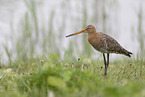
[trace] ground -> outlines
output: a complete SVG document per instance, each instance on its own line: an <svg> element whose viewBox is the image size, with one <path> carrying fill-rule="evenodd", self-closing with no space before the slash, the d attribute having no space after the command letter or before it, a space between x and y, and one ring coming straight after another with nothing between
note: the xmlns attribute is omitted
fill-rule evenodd
<svg viewBox="0 0 145 97"><path fill-rule="evenodd" d="M68 61L70 60L60 60L54 59L41 58L37 59L34 59L19 63L17 62L12 65L1 65L0 76L0 96L3 97L145 97L145 63L143 60L135 59L124 59L118 60L111 62L108 68L107 75L106 77L103 76L104 70L103 60L92 60L87 58L83 58L83 59Z"/></svg>

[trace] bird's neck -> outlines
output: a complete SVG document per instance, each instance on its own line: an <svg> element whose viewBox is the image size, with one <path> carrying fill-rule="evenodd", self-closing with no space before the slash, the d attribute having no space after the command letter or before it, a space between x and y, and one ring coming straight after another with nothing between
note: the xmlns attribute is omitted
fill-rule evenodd
<svg viewBox="0 0 145 97"><path fill-rule="evenodd" d="M98 45L100 41L100 36L101 32L96 32L94 33L88 33L88 42L96 49L98 49L97 43Z"/></svg>
<svg viewBox="0 0 145 97"><path fill-rule="evenodd" d="M88 33L88 39L92 38L92 37L96 36L97 32L90 32L92 33Z"/></svg>
<svg viewBox="0 0 145 97"><path fill-rule="evenodd" d="M92 32L88 33L88 35L94 35L98 33L99 32Z"/></svg>
<svg viewBox="0 0 145 97"><path fill-rule="evenodd" d="M88 33L88 39L91 39L95 37L95 38L99 36L101 32L91 32L93 33Z"/></svg>

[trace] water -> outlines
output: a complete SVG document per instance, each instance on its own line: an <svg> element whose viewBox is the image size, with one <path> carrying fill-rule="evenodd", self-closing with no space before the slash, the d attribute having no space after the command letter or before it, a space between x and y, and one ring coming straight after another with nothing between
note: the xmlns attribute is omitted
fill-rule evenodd
<svg viewBox="0 0 145 97"><path fill-rule="evenodd" d="M130 51L132 51L136 56L136 54L139 50L139 44L137 40L138 26L138 17L137 15L139 11L140 6L142 5L144 10L145 2L145 0L118 0L116 4L116 7L111 8L106 10L108 14L109 20L107 20L107 24L108 28L105 33L107 33L113 37L124 47ZM42 17L44 17L44 21L48 21L52 10L55 10L54 26L56 34L57 33L61 33L65 36L66 35L80 30L83 29L81 24L82 24L82 12L83 5L81 0L80 1L76 1L70 0L69 3L67 1L63 0L58 0L54 1L50 0L37 0L38 6L39 6L38 13L39 13L38 17L40 21ZM20 22L20 21L24 16L25 12L28 10L23 1L24 0L1 0L0 3L0 30L1 28L0 35L0 41L1 47L0 49L4 57L4 60L7 60L7 58L4 51L2 45L7 43L8 47L13 48L13 45L11 44L10 37L16 37L16 34L15 36L11 36L13 31L19 33L18 29ZM87 24L94 24L94 22L91 19L91 18L93 14L92 8L90 4L92 2L94 2L94 0L89 0L91 1L85 1L87 2L86 7L87 5L88 17L89 18L86 23ZM60 27L64 20L59 16L64 15L62 14L66 15L66 28L63 32L59 32L57 28ZM98 20L98 21L99 22L95 23L95 26L97 29L97 31L103 31L102 22ZM62 44L66 47L68 45L68 41L73 40L71 39L67 39L64 37L65 44ZM44 26L49 26L47 22ZM77 39L82 36L80 35L81 36L77 36L76 35ZM113 2L113 0L109 1ZM144 30L145 32L145 28L143 28ZM101 7L100 10L98 11L101 11ZM144 19L143 22L145 21Z"/></svg>

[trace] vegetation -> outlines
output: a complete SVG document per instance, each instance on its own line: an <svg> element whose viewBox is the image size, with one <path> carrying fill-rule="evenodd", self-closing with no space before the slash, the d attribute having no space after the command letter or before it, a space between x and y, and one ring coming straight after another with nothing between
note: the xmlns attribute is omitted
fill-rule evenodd
<svg viewBox="0 0 145 97"><path fill-rule="evenodd" d="M142 52L139 52L139 56L136 58L129 59L125 57L122 59L111 62L108 69L108 74L105 78L103 75L104 71L103 59L98 57L95 60L91 58L94 53L86 41L86 37L85 35L80 39L82 43L81 47L86 48L84 49L80 48L75 39L69 42L68 46L65 49L64 44L64 35L60 32L64 32L67 25L67 18L69 17L72 22L72 25L81 24L83 28L87 23L88 20L93 21L94 24L97 24L98 19L102 22L101 26L104 32L107 30L111 32L110 22L108 22L109 15L106 11L106 9L113 7L114 3L118 3L113 0L111 2L104 0L100 1L98 0L90 1L92 4L92 9L96 8L97 9L101 8L102 9L101 13L99 10L92 10L93 15L90 20L89 19L87 8L87 0L84 2L82 0L83 8L78 10L82 16L75 19L71 13L68 12L72 11L71 7L66 8L65 2L62 2L61 8L62 12L59 16L62 20L57 28L53 25L56 20L56 10L52 10L47 19L40 13L39 4L34 0L23 0L26 6L27 10L19 23L17 31L13 29L13 23L11 23L12 31L10 38L11 44L14 48L11 48L6 44L3 45L6 55L8 59L8 62L1 62L0 67L0 97L145 97L145 63L143 54L144 50L144 38L142 22L143 17L142 10L138 13L138 22L139 24L138 29L139 33L137 38L140 43L140 47ZM76 58L76 53L80 56L80 58ZM70 0L67 0L67 4L70 5ZM0 58L2 61L2 53L0 53ZM113 8L115 14L116 9L117 8ZM85 16L82 18L80 17Z"/></svg>
<svg viewBox="0 0 145 97"><path fill-rule="evenodd" d="M108 69L108 74L105 78L103 75L104 72L103 61L99 60L91 60L86 58L82 60L81 59L67 62L66 60L61 61L60 62L56 55L54 58L48 59L44 57L41 58L37 58L21 64L17 63L14 64L16 65L10 66L2 66L0 81L1 86L0 87L0 96L3 97L58 97L144 97L145 95L145 71L144 66L145 62L142 60L128 60L124 59L115 61L111 63ZM7 68L12 68L12 70L11 71Z"/></svg>

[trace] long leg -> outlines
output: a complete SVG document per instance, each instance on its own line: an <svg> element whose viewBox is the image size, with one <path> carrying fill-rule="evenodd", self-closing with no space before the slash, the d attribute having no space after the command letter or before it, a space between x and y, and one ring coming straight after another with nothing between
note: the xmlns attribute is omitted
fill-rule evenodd
<svg viewBox="0 0 145 97"><path fill-rule="evenodd" d="M107 69L109 65L109 53L107 53Z"/></svg>
<svg viewBox="0 0 145 97"><path fill-rule="evenodd" d="M105 69L104 76L108 75L107 74L106 71L107 73L107 67L105 55L103 52L104 63L105 65Z"/></svg>

